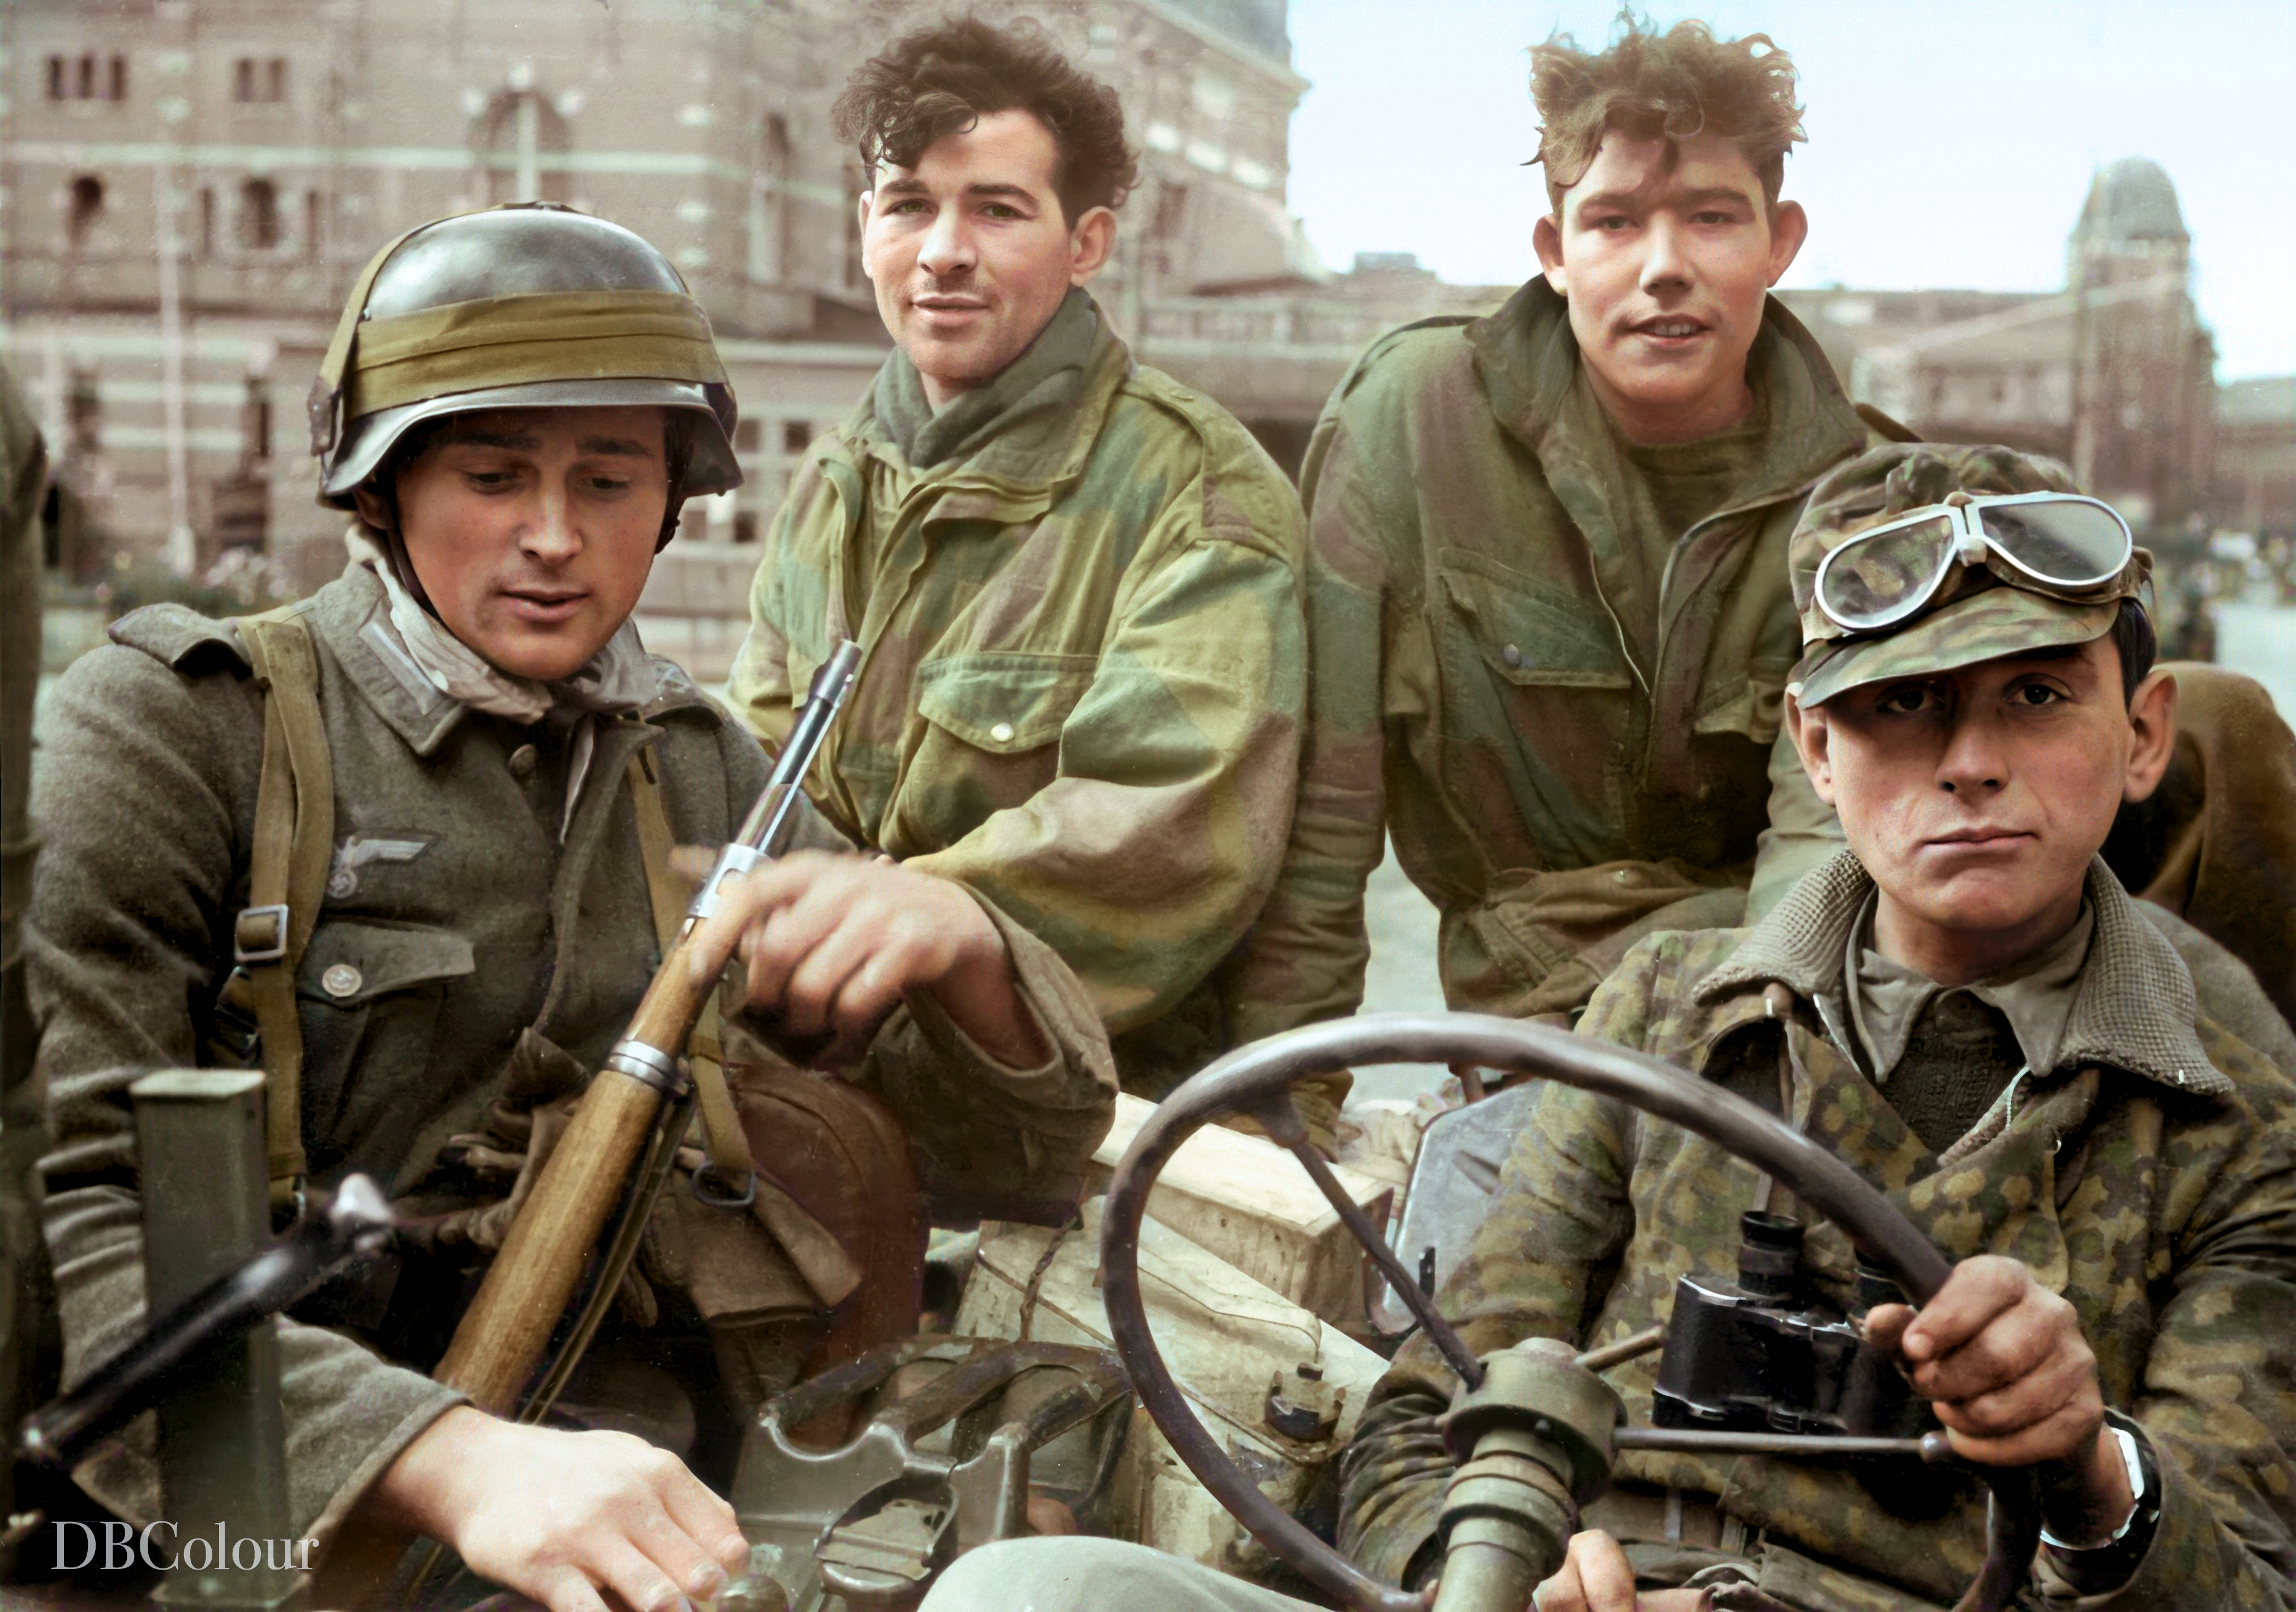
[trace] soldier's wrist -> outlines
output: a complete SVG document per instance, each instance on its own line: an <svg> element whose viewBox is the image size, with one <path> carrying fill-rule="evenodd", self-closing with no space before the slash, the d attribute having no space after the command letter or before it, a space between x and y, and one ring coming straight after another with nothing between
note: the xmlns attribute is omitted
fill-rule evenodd
<svg viewBox="0 0 2296 1612"><path fill-rule="evenodd" d="M2103 1420L2083 1456L2043 1463L2040 1469L2045 1540L2061 1549L2087 1550L2109 1543L2122 1534L2135 1511L2141 1488L2137 1472L2123 1444L2128 1436L2108 1422Z"/></svg>
<svg viewBox="0 0 2296 1612"><path fill-rule="evenodd" d="M2104 1435L2114 1445L2113 1460L2123 1464L2132 1497L2126 1517L2103 1540L2088 1544L2072 1543L2046 1526L2041 1538L2053 1575L2079 1594L2100 1594L2128 1583L2147 1557L2161 1516L2164 1484L2157 1455L2136 1420L2120 1412L2107 1411Z"/></svg>

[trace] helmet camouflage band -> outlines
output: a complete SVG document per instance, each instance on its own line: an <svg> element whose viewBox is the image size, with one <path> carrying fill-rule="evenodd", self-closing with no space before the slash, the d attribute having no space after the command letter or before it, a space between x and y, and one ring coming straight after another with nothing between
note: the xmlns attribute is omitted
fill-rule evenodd
<svg viewBox="0 0 2296 1612"><path fill-rule="evenodd" d="M343 508L411 427L446 415L509 407L658 405L695 415L693 454L673 498L725 492L742 481L731 441L736 405L705 315L665 256L622 226L551 204L523 203L446 218L419 226L379 251L357 280L310 395L313 450L321 461L321 502Z"/></svg>
<svg viewBox="0 0 2296 1612"><path fill-rule="evenodd" d="M1787 687L1806 709L1850 689L1895 678L1924 675L2024 651L2087 642L2111 631L2123 599L2145 600L2152 557L2139 547L2115 582L2077 602L2029 589L1991 567L1956 563L1929 606L1903 621L1873 632L1853 632L1833 620L1816 601L1816 574L1826 553L1885 521L1946 501L1952 494L2079 493L2070 473L2053 460L1999 447L1890 443L1837 467L1817 483L1791 539L1788 561L1805 651Z"/></svg>

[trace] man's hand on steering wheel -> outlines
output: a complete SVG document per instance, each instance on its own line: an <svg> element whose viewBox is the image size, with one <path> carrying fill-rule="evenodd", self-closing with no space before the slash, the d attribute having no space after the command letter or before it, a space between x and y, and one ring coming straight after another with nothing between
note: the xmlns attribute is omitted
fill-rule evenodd
<svg viewBox="0 0 2296 1612"><path fill-rule="evenodd" d="M2120 1527L2134 1506L2124 1461L2106 1425L2095 1362L2071 1304L2039 1285L2021 1262L1997 1255L1963 1260L1932 1301L1917 1313L1904 1305L1876 1306L1866 1320L1867 1337L1879 1347L1898 1352L1916 1390L1930 1399L1958 1456L1990 1466L2042 1466L2046 1518L2052 1535L2074 1545L2101 1542Z"/></svg>

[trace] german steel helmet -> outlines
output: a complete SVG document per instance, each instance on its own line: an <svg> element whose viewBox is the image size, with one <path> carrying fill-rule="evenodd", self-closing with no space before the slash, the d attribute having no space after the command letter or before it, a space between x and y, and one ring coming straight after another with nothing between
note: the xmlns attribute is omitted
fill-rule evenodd
<svg viewBox="0 0 2296 1612"><path fill-rule="evenodd" d="M504 407L659 405L698 415L692 457L676 493L692 496L728 491L742 480L731 443L737 406L704 314L668 258L631 230L552 203L521 203L435 220L398 237L375 256L357 282L309 397L313 452L320 458L322 503L351 509L353 489L373 472L410 426L445 415Z"/></svg>

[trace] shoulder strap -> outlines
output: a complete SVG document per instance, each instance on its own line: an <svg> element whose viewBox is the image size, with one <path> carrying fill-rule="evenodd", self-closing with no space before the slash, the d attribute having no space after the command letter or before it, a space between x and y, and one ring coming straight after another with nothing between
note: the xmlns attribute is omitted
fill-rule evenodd
<svg viewBox="0 0 2296 1612"><path fill-rule="evenodd" d="M753 1160L723 1071L723 1056L717 993L709 996L688 1043L687 1053L711 1167L722 1191L739 1192L752 1180ZM641 749L630 761L627 772L650 898L662 956L668 957L684 925L687 906L668 863L674 841L649 749Z"/></svg>
<svg viewBox="0 0 2296 1612"><path fill-rule="evenodd" d="M275 1207L291 1202L300 1187L306 1166L300 1134L299 1088L303 1050L295 993L296 973L324 897L334 837L332 761L317 699L318 668L310 633L292 613L283 610L241 618L237 624L255 676L266 691L264 741L250 875L250 903L234 922L234 962L248 975L266 1077L267 1164Z"/></svg>

